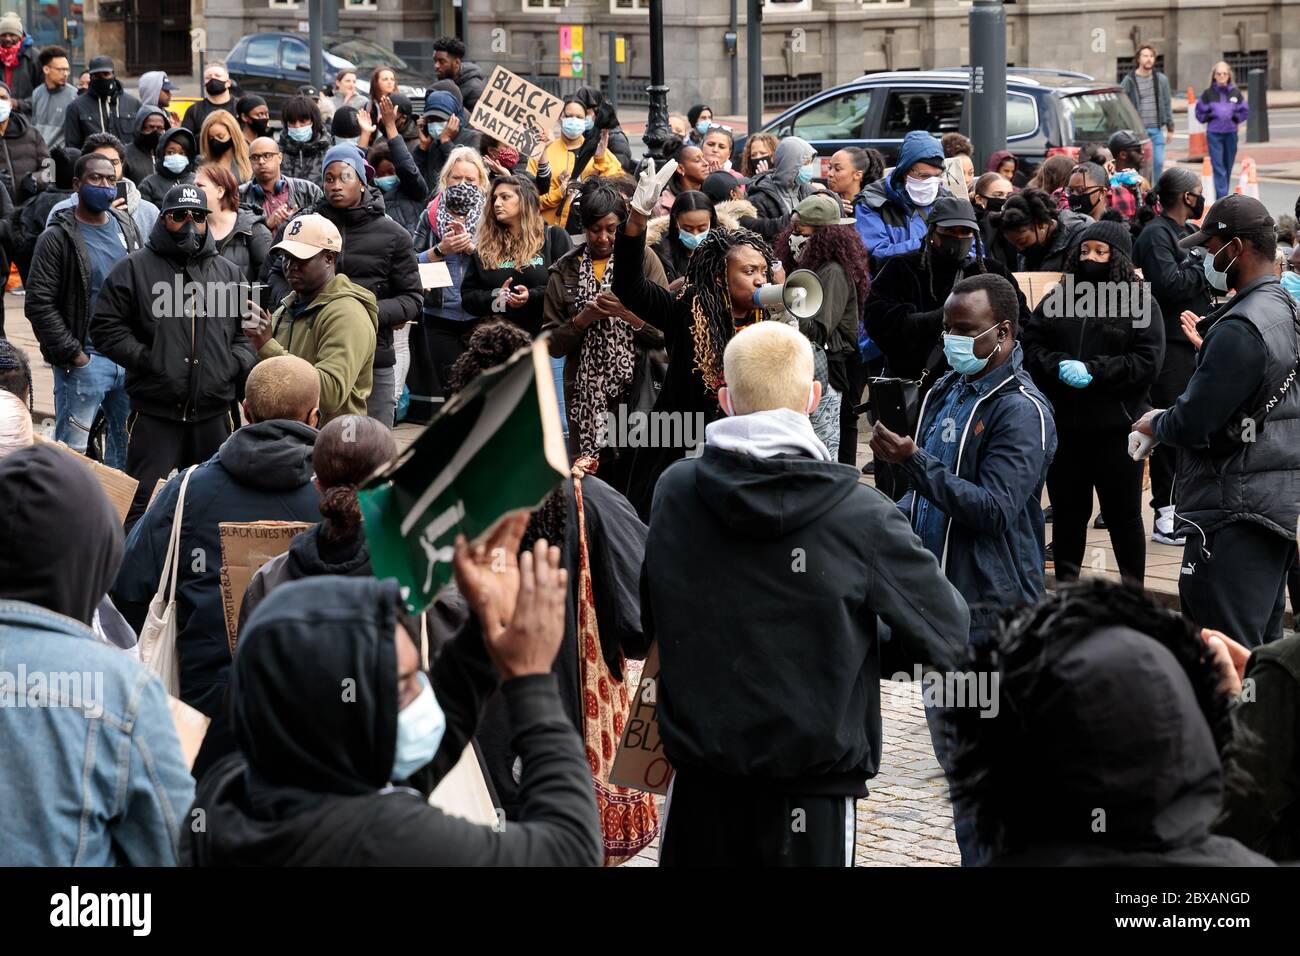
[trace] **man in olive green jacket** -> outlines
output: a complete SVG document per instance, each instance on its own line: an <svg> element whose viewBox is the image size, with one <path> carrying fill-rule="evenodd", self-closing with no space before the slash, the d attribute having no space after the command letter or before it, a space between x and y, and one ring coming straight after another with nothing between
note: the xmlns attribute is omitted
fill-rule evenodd
<svg viewBox="0 0 1300 956"><path fill-rule="evenodd" d="M337 227L322 215L308 214L291 221L285 231L283 240L274 247L285 252L285 272L292 291L273 314L264 309L256 327L247 332L260 360L291 353L313 364L320 378L321 426L344 414L365 415L372 386L372 368L378 328L378 307L373 294L334 270L343 245Z"/></svg>

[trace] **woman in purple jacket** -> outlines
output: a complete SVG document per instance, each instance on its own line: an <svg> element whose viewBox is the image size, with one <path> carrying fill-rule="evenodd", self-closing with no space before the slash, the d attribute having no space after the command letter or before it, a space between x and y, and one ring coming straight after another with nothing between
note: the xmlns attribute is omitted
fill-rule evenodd
<svg viewBox="0 0 1300 956"><path fill-rule="evenodd" d="M1208 148L1212 164L1216 200L1230 194L1230 179L1235 160L1238 141L1238 127L1248 119L1249 107L1243 94L1233 85L1232 70L1226 62L1219 61L1213 68L1211 85L1203 92L1195 107L1197 120L1206 124Z"/></svg>

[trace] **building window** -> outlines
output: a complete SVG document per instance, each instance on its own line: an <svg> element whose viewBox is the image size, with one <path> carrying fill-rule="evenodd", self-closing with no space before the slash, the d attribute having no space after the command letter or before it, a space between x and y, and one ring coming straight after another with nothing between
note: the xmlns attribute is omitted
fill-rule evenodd
<svg viewBox="0 0 1300 956"><path fill-rule="evenodd" d="M640 13L648 11L649 4L649 0L610 0L610 14Z"/></svg>
<svg viewBox="0 0 1300 956"><path fill-rule="evenodd" d="M269 6L273 9L297 9L301 4L296 0L269 0Z"/></svg>
<svg viewBox="0 0 1300 956"><path fill-rule="evenodd" d="M879 8L884 7L897 8L910 7L910 0L859 0L862 6L868 8Z"/></svg>
<svg viewBox="0 0 1300 956"><path fill-rule="evenodd" d="M344 0L344 10L363 11L372 10L376 10L378 6L377 0Z"/></svg>
<svg viewBox="0 0 1300 956"><path fill-rule="evenodd" d="M811 0L763 0L770 13L790 14L811 11L812 7Z"/></svg>
<svg viewBox="0 0 1300 956"><path fill-rule="evenodd" d="M821 91L823 87L822 75L817 73L794 76L775 76L765 75L763 79L763 103L774 106L787 106L795 104Z"/></svg>
<svg viewBox="0 0 1300 956"><path fill-rule="evenodd" d="M557 10L565 8L568 4L568 0L523 0L523 8L524 12L550 10Z"/></svg>

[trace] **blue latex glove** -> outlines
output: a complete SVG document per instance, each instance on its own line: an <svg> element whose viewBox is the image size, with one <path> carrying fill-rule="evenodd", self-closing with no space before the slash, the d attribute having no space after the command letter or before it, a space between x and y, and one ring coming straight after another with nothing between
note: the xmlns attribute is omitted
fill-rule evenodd
<svg viewBox="0 0 1300 956"><path fill-rule="evenodd" d="M1092 377L1083 362L1076 360L1062 360L1059 364L1058 371L1059 377L1066 385L1076 388L1082 388L1090 384Z"/></svg>

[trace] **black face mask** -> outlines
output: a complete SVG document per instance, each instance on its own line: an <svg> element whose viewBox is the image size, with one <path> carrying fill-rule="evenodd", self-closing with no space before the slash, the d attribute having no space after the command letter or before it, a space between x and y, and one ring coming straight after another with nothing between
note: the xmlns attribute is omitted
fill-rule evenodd
<svg viewBox="0 0 1300 956"><path fill-rule="evenodd" d="M258 119L249 119L249 128L259 137L266 136L269 126L269 118L260 118Z"/></svg>
<svg viewBox="0 0 1300 956"><path fill-rule="evenodd" d="M1067 195L1068 207L1073 211L1080 213L1087 213L1093 208L1093 200L1091 196L1091 192L1085 192L1080 194L1071 193Z"/></svg>
<svg viewBox="0 0 1300 956"><path fill-rule="evenodd" d="M230 139L223 141L215 139L209 139L209 152L214 156L222 156L232 147L233 143Z"/></svg>
<svg viewBox="0 0 1300 956"><path fill-rule="evenodd" d="M142 150L152 155L155 151L162 135L161 131L149 133L138 133L135 138L136 145Z"/></svg>
<svg viewBox="0 0 1300 956"><path fill-rule="evenodd" d="M1110 262L1099 262L1091 260L1080 260L1077 264L1076 274L1081 280L1089 282L1099 282L1107 280L1110 272Z"/></svg>
<svg viewBox="0 0 1300 956"><path fill-rule="evenodd" d="M939 258L953 264L962 263L970 253L974 241L973 237L960 238L955 236L941 235L936 235L932 247Z"/></svg>
<svg viewBox="0 0 1300 956"><path fill-rule="evenodd" d="M988 213L994 213L1001 212L1005 204L1005 197L985 197L986 208Z"/></svg>
<svg viewBox="0 0 1300 956"><path fill-rule="evenodd" d="M192 222L187 222L178 230L171 233L174 242L177 249L188 256L197 252L202 245L203 237L198 231L196 225Z"/></svg>
<svg viewBox="0 0 1300 956"><path fill-rule="evenodd" d="M1206 200L1204 195L1201 194L1194 197L1195 201L1190 207L1189 219L1200 219L1205 211Z"/></svg>
<svg viewBox="0 0 1300 956"><path fill-rule="evenodd" d="M193 257L202 247L205 234L200 234L195 224L191 220L175 232L170 231L166 224L166 213L159 216L150 234L149 244L161 254L170 259L186 261Z"/></svg>
<svg viewBox="0 0 1300 956"><path fill-rule="evenodd" d="M112 78L97 78L91 78L89 89L91 93L98 98L104 99L108 98L115 92L116 86L116 81Z"/></svg>
<svg viewBox="0 0 1300 956"><path fill-rule="evenodd" d="M205 82L205 90L209 95L216 96L226 92L227 88L226 82L215 78Z"/></svg>

